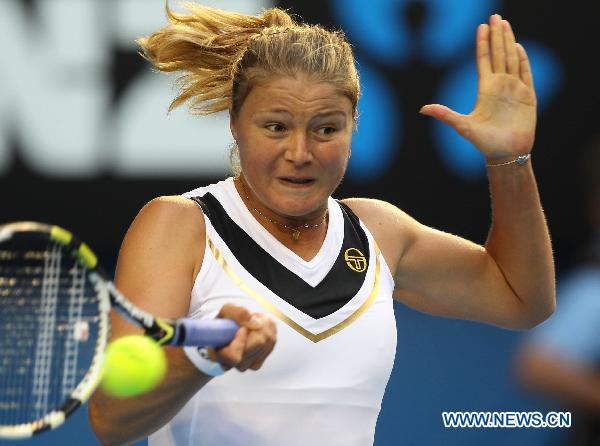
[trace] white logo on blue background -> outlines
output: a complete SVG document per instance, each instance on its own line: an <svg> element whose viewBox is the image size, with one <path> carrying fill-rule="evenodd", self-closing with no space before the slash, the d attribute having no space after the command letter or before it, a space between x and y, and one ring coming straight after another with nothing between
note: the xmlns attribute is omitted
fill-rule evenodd
<svg viewBox="0 0 600 446"><path fill-rule="evenodd" d="M359 124L353 142L348 174L352 179L360 181L373 181L383 176L393 164L393 160L401 146L403 134L400 99L395 98L396 89L379 72L378 68L395 67L400 69L414 60L420 60L435 69L444 69L444 79L435 87L434 101L448 106L462 113L470 112L476 100L477 88L477 75L473 46L476 28L481 23L487 22L489 15L498 11L500 6L498 0L372 0L366 3L362 0L331 0L332 13L354 45L359 64L363 95L359 104ZM431 119L435 149L446 168L462 179L479 179L486 174L482 155L468 142L447 125ZM557 56L540 42L522 41L529 55L538 99L538 109L541 113L556 93L562 81L562 74ZM411 14L417 14L422 20L418 27L408 22L409 9Z"/></svg>

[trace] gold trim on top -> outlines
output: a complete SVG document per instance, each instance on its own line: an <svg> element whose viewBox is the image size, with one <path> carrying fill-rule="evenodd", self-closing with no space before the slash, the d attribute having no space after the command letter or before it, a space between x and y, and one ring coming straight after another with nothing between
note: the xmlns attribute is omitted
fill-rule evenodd
<svg viewBox="0 0 600 446"><path fill-rule="evenodd" d="M373 287L368 297L360 306L357 310L345 319L334 326L320 333L313 333L303 327L286 315L271 302L248 285L228 264L217 247L207 235L205 239L217 262L234 283L254 300L269 312L303 336L315 343L327 338L335 334L349 326L352 322L356 321L371 305L375 299L379 288L380 268L379 249L375 244L376 264L375 275Z"/></svg>

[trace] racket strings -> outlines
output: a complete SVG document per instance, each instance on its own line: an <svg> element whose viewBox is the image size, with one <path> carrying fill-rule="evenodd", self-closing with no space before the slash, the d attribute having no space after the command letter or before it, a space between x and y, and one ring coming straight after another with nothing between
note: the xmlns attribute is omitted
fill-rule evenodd
<svg viewBox="0 0 600 446"><path fill-rule="evenodd" d="M85 269L75 264L71 272L73 278L72 285L69 291L68 324L73 328L65 338L64 352L65 352L63 371L62 394L63 398L66 398L76 386L78 381L77 370L77 361L80 341L84 340L89 334L87 323L82 320L83 308L85 301Z"/></svg>
<svg viewBox="0 0 600 446"><path fill-rule="evenodd" d="M32 249L31 240L26 243L11 242L0 245L0 425L16 425L30 422L40 418L57 407L68 397L85 375L92 361L98 330L99 312L97 294L87 277L87 272L60 244L43 242Z"/></svg>
<svg viewBox="0 0 600 446"><path fill-rule="evenodd" d="M40 307L39 326L37 333L37 344L33 369L33 380L32 393L35 398L34 408L36 418L43 416L47 411L50 385L54 338L56 323L56 314L61 268L61 250L55 243L44 257L44 264Z"/></svg>

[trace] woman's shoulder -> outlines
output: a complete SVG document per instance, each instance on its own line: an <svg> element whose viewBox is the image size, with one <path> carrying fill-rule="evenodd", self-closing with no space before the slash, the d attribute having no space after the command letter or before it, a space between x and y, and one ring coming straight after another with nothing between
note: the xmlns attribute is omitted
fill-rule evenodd
<svg viewBox="0 0 600 446"><path fill-rule="evenodd" d="M195 197L201 197L208 193L221 198L222 199L227 197L234 193L235 188L233 180L233 177L228 177L219 181L206 185L201 186L194 189L181 195L184 197L190 198Z"/></svg>
<svg viewBox="0 0 600 446"><path fill-rule="evenodd" d="M386 201L376 199L355 197L339 200L346 205L369 227L372 225L381 226L387 224L391 226L396 226L400 224L410 224L411 221L415 221L408 214L396 206Z"/></svg>
<svg viewBox="0 0 600 446"><path fill-rule="evenodd" d="M203 214L199 206L190 199L180 196L162 196L150 200L139 212L130 226L124 238L119 255L119 262L121 266L128 265L138 271L146 266L148 271L166 270L171 271L178 270L190 272L189 278L195 276L203 260L205 237L205 227Z"/></svg>
<svg viewBox="0 0 600 446"><path fill-rule="evenodd" d="M154 224L178 227L177 226L188 222L196 225L203 221L201 208L194 201L187 197L183 196L159 196L146 203L140 211L136 219L142 219Z"/></svg>
<svg viewBox="0 0 600 446"><path fill-rule="evenodd" d="M418 224L415 220L406 213L391 203L381 200L366 198L347 198L340 201L349 207L363 223L372 234L376 242L381 249L388 264L393 271L398 260L410 242L416 231Z"/></svg>
<svg viewBox="0 0 600 446"><path fill-rule="evenodd" d="M128 237L146 244L155 243L165 246L184 246L190 243L196 243L203 240L205 235L205 227L203 214L201 209L194 201L182 196L161 196L153 199L143 206L135 218L128 231Z"/></svg>

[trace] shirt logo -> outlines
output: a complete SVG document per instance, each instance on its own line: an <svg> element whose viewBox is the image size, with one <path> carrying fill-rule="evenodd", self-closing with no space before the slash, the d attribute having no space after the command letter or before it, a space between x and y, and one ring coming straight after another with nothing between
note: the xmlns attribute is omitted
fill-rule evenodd
<svg viewBox="0 0 600 446"><path fill-rule="evenodd" d="M365 257L362 252L355 248L350 248L345 251L344 255L344 259L348 267L352 270L356 272L364 272L367 268L367 262Z"/></svg>

